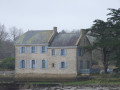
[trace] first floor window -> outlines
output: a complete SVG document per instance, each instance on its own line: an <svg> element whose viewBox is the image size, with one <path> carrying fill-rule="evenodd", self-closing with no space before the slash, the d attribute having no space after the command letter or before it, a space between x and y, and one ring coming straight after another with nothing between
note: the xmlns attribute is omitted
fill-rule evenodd
<svg viewBox="0 0 120 90"><path fill-rule="evenodd" d="M52 56L55 56L55 49L52 49Z"/></svg>
<svg viewBox="0 0 120 90"><path fill-rule="evenodd" d="M65 49L60 49L59 54L61 56L66 56L67 54L67 50Z"/></svg>
<svg viewBox="0 0 120 90"><path fill-rule="evenodd" d="M37 47L36 46L32 46L30 49L31 54L32 53L36 53L37 51Z"/></svg>
<svg viewBox="0 0 120 90"><path fill-rule="evenodd" d="M83 69L83 61L81 59L80 64L80 69Z"/></svg>
<svg viewBox="0 0 120 90"><path fill-rule="evenodd" d="M25 47L21 47L20 49L20 53L27 53L27 48Z"/></svg>
<svg viewBox="0 0 120 90"><path fill-rule="evenodd" d="M45 46L42 46L42 53L45 53Z"/></svg>
<svg viewBox="0 0 120 90"><path fill-rule="evenodd" d="M84 52L85 54L85 49L80 49L79 47L78 51L78 55L81 56L83 56Z"/></svg>
<svg viewBox="0 0 120 90"><path fill-rule="evenodd" d="M60 68L67 68L67 66L66 62L60 62L59 67Z"/></svg>

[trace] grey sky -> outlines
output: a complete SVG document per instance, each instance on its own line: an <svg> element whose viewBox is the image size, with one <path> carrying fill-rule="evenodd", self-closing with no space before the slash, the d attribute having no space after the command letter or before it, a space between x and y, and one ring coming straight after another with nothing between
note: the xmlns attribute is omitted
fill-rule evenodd
<svg viewBox="0 0 120 90"><path fill-rule="evenodd" d="M25 31L27 31L29 29L38 30L51 29L55 26L59 27L58 28L58 31L60 31L64 29L67 30L79 29L88 28L92 25L94 20L96 19L100 19L104 20L106 19L106 15L109 11L108 12L107 8L113 8L117 9L120 8L120 0L0 0L0 22L1 24L5 24L8 27L17 26L15 27L21 28Z"/></svg>

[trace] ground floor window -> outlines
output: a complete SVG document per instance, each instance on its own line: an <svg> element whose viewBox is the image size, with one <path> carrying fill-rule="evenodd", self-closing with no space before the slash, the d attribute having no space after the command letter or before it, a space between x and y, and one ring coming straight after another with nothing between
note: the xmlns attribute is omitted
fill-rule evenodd
<svg viewBox="0 0 120 90"><path fill-rule="evenodd" d="M37 68L37 61L35 60L30 60L30 68L34 69Z"/></svg>
<svg viewBox="0 0 120 90"><path fill-rule="evenodd" d="M90 61L87 61L87 69L91 68L90 67Z"/></svg>
<svg viewBox="0 0 120 90"><path fill-rule="evenodd" d="M26 60L20 60L19 63L19 68L26 68L27 64L26 66Z"/></svg>
<svg viewBox="0 0 120 90"><path fill-rule="evenodd" d="M53 69L55 65L53 64L55 63L52 63L52 67Z"/></svg>
<svg viewBox="0 0 120 90"><path fill-rule="evenodd" d="M60 68L67 68L67 66L66 62L60 62L59 67Z"/></svg>
<svg viewBox="0 0 120 90"><path fill-rule="evenodd" d="M83 69L83 61L81 59L80 64L80 69Z"/></svg>
<svg viewBox="0 0 120 90"><path fill-rule="evenodd" d="M40 68L47 68L47 60L40 60Z"/></svg>

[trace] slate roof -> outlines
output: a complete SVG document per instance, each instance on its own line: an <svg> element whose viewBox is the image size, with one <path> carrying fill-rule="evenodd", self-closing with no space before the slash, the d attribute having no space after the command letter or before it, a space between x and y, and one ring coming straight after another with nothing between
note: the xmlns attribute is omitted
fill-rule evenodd
<svg viewBox="0 0 120 90"><path fill-rule="evenodd" d="M66 46L75 46L76 43L80 35L81 34L73 33L68 33L62 34L64 33L58 33L54 38L50 46L53 47Z"/></svg>
<svg viewBox="0 0 120 90"><path fill-rule="evenodd" d="M51 37L53 32L55 31L53 30L31 30L33 31L29 31L24 34L19 38L16 40L15 44L48 44L48 42L50 38Z"/></svg>

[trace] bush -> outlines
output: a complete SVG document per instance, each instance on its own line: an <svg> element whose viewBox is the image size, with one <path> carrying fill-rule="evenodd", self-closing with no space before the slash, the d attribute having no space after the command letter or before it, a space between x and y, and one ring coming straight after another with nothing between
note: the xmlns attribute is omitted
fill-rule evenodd
<svg viewBox="0 0 120 90"><path fill-rule="evenodd" d="M3 60L0 64L0 68L3 69L9 69L14 70L15 68L15 58L10 57L12 58L7 58Z"/></svg>

